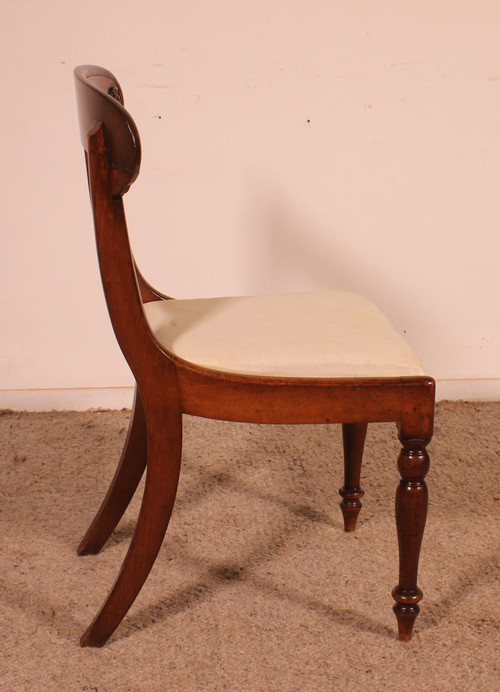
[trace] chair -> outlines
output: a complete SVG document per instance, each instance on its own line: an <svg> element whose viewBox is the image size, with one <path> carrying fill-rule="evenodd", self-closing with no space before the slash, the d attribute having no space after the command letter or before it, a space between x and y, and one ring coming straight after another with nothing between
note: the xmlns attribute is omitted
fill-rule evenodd
<svg viewBox="0 0 500 692"><path fill-rule="evenodd" d="M181 463L182 413L222 420L274 424L342 424L344 453L344 484L340 491L345 531L354 531L361 504L360 470L368 422L396 422L402 448L397 462L401 478L396 493L396 516L399 551L399 582L392 592L400 640L410 640L422 593L417 584L418 561L427 512L427 490L424 478L430 465L426 447L432 436L434 408L434 381L426 375L414 353L373 303L358 294L328 291L282 295L174 300L158 292L144 278L136 265L129 243L122 199L139 173L141 149L137 127L123 104L122 89L114 76L102 67L85 65L74 69L81 138L85 153L102 282L113 329L137 384L129 431L118 468L105 499L79 547L79 555L97 554L118 524L147 468L144 494L133 538L116 581L97 615L80 640L81 646L102 646L119 625L144 584L159 551L174 504Z"/></svg>

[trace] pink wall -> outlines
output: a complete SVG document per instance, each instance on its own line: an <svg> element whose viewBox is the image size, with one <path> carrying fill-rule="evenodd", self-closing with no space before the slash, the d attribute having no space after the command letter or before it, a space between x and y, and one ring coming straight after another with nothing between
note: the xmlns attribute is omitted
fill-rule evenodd
<svg viewBox="0 0 500 692"><path fill-rule="evenodd" d="M144 273L163 290L178 297L329 288L361 291L376 300L419 353L429 373L437 378L441 397L500 399L499 177L500 147L500 4L494 0L478 2L430 0L330 1L146 0L142 2L103 0L74 4L62 0L4 1L2 13L2 155L3 227L0 380L0 406L29 407L116 405L128 402L130 378L110 331L99 285L76 119L71 70L76 63L101 63L117 74L143 137L143 174L128 196L128 213L136 254Z"/></svg>

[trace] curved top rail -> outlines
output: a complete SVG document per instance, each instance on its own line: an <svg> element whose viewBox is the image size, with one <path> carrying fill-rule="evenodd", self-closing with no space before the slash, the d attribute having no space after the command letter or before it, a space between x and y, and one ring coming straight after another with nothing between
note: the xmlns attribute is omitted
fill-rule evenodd
<svg viewBox="0 0 500 692"><path fill-rule="evenodd" d="M140 169L141 149L139 134L134 121L124 106L123 94L118 81L111 72L102 67L91 65L82 65L75 68L74 72L81 140L84 149L88 152L88 136L95 127L96 123L102 122L104 130L109 159L109 164L112 171L112 196L121 196L126 192L137 177Z"/></svg>

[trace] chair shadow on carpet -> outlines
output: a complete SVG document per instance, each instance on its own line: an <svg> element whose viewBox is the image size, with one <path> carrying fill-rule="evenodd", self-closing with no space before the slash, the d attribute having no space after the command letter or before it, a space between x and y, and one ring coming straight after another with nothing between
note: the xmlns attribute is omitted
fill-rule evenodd
<svg viewBox="0 0 500 692"><path fill-rule="evenodd" d="M155 603L142 608L130 614L121 627L111 638L110 642L126 639L139 630L151 627L158 623L189 609L203 601L213 598L219 592L235 582L246 582L252 587L271 597L292 603L328 619L358 632L369 632L381 637L394 638L394 630L363 612L357 612L351 609L333 607L324 601L292 589L284 589L248 574L245 566L227 563L214 566L206 570L204 576L197 581L177 590L168 598L158 599Z"/></svg>
<svg viewBox="0 0 500 692"><path fill-rule="evenodd" d="M209 467L199 467L200 454L196 449L186 461L186 473L182 475L178 499L158 562L153 569L153 574L164 567L165 590L171 590L169 596L157 598L153 604L133 606L121 626L113 635L110 642L126 639L139 630L147 628L218 596L227 587L240 583L250 587L255 597L263 595L271 601L288 603L359 632L369 632L384 637L394 637L394 629L383 624L384 620L374 618L364 605L357 608L344 607L332 589L332 603L294 587L293 570L282 587L254 571L275 556L301 532L315 531L319 527L332 530L332 537L348 537L353 551L356 547L356 535L344 534L337 490L341 483L342 466L340 432L336 426L305 427L315 452L293 459L280 448L280 431L260 428L250 437L238 437L237 424L230 424L237 434L228 444L230 451ZM203 560L188 553L191 540L203 541L190 530L186 532L187 547L179 543L175 536L185 516L203 504L218 505L217 492L220 505L221 493L236 493L259 520L259 513L268 508L285 517L280 531L269 536L259 534L260 541L249 535L243 555L237 559L230 558L214 559L215 551L210 549L210 528L207 534ZM135 527L135 506L126 515L104 547L102 553L128 542L132 537ZM267 463L282 479L288 477L289 488L283 491L281 484L267 485L260 478L254 484L252 474ZM171 565L174 560L178 571L189 565L189 575L186 586L169 586L169 573L164 559L167 554ZM397 472L392 468L393 485L385 488L392 518L393 493L398 479ZM327 558L333 563L341 558L341 546L332 545ZM276 446L272 451L260 452L269 437ZM226 538L223 547L224 554L231 554L230 538ZM378 488L371 494L370 503L377 503ZM380 585L381 590L390 592L393 583ZM294 488L294 476L300 474L301 482ZM392 603L387 600L388 622ZM232 464L231 456L238 458L237 467ZM396 579L397 557L394 562L394 579ZM390 538L396 550L396 535ZM138 491L137 505L142 493L142 486ZM242 523L242 532L250 528ZM284 433L285 439L291 435L289 430ZM321 439L321 446L313 446Z"/></svg>
<svg viewBox="0 0 500 692"><path fill-rule="evenodd" d="M6 580L0 579L0 591L3 597L10 607L14 607L21 613L23 617L38 623L40 632L54 631L57 637L69 641L77 641L83 623L59 606L52 595L41 592L39 588L33 588Z"/></svg>
<svg viewBox="0 0 500 692"><path fill-rule="evenodd" d="M263 500L280 505L297 519L288 529L259 544L253 543L243 558L238 560L200 560L190 555L186 547L167 535L163 549L169 556L168 560L180 563L180 569L187 564L199 574L199 579L191 579L187 585L175 589L168 597L156 599L155 603L134 609L130 612L120 628L113 635L109 643L126 639L139 630L146 629L217 596L226 588L242 583L273 601L287 602L356 631L370 632L382 637L394 638L394 630L373 617L362 608L358 610L333 606L326 601L292 587L293 573L289 575L288 585L279 586L253 572L257 567L270 559L292 540L297 531L302 530L305 521L313 531L313 524L324 524L337 532L342 530L340 516L335 523L331 516L307 504L292 502L269 493L263 493L251 487L243 487L238 481L238 490L245 493L251 500ZM131 538L134 530L134 521L125 521L120 525L110 541L108 547L127 541ZM233 484L230 474L225 474L224 482L228 487ZM168 571L164 577L168 585ZM332 515L338 509L332 506ZM160 570L162 561L155 567ZM332 561L336 557L333 550Z"/></svg>
<svg viewBox="0 0 500 692"><path fill-rule="evenodd" d="M481 560L467 555L461 556L462 562L458 570L452 573L452 579L448 581L443 595L438 598L428 598L426 602L428 607L423 621L427 627L438 627L445 621L456 618L460 619L459 611L460 605L470 597L481 598L477 595L482 586L488 586L500 572L500 558L498 552L492 549L488 556L483 555ZM491 614L490 618L493 630L500 631L500 619L496 618ZM482 619L480 624L484 624L486 619Z"/></svg>

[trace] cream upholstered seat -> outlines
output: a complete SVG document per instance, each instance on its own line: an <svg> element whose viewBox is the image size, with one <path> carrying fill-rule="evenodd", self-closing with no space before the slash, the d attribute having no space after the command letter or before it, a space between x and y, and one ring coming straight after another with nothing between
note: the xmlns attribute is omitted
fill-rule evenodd
<svg viewBox="0 0 500 692"><path fill-rule="evenodd" d="M198 299L155 301L143 305L152 333L164 349L191 363L214 370L260 376L299 377L379 377L422 376L424 371L416 355L383 314L370 300L358 294L338 291L319 291L303 293Z"/></svg>

